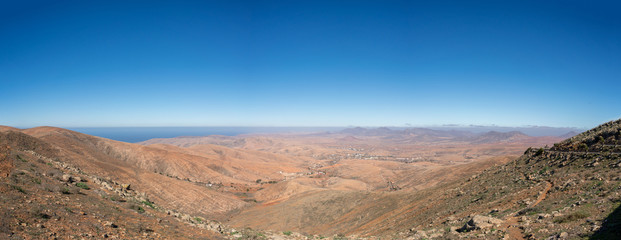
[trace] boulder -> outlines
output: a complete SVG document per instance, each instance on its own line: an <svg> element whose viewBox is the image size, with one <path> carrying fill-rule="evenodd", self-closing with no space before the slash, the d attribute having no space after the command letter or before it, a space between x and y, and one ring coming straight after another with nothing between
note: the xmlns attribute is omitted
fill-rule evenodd
<svg viewBox="0 0 621 240"><path fill-rule="evenodd" d="M474 230L489 229L500 226L503 222L501 219L490 217L478 215L476 215L470 219L460 230L460 232L465 232Z"/></svg>
<svg viewBox="0 0 621 240"><path fill-rule="evenodd" d="M67 182L73 182L73 178L72 176L67 174L63 174L61 178L62 181Z"/></svg>
<svg viewBox="0 0 621 240"><path fill-rule="evenodd" d="M104 226L114 228L118 228L118 225L115 224L109 221L105 221L104 224Z"/></svg>
<svg viewBox="0 0 621 240"><path fill-rule="evenodd" d="M558 237L562 239L565 239L569 237L569 234L567 232L563 232L559 234Z"/></svg>
<svg viewBox="0 0 621 240"><path fill-rule="evenodd" d="M547 238L546 240L560 240L569 238L569 234L566 232L561 232L560 234L554 235Z"/></svg>

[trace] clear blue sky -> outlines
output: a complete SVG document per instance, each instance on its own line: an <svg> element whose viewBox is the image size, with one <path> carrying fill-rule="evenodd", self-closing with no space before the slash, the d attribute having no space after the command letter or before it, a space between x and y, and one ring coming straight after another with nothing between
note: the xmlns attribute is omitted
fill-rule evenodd
<svg viewBox="0 0 621 240"><path fill-rule="evenodd" d="M0 124L21 127L48 125L65 127L138 126L385 126L464 124L516 126L537 125L589 128L621 116L621 5L613 2L578 1L261 1L246 1L54 1L0 1Z"/></svg>

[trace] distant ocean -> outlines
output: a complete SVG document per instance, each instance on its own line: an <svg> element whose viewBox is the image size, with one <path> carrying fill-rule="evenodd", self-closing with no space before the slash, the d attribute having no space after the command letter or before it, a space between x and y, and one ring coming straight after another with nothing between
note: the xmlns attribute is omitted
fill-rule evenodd
<svg viewBox="0 0 621 240"><path fill-rule="evenodd" d="M305 132L339 131L345 128L339 127L96 127L92 128L68 128L68 129L90 135L126 142L134 143L156 138L169 138L183 136L202 136L215 135L234 136L244 134L273 133Z"/></svg>
<svg viewBox="0 0 621 240"><path fill-rule="evenodd" d="M87 134L120 141L134 143L144 141L155 138L169 138L183 136L201 136L216 135L233 136L245 134L278 133L298 133L303 132L307 133L324 132L336 132L344 129L347 127L94 127L90 128L67 128L75 131ZM531 136L559 136L567 133L571 131L580 132L585 130L573 128L535 127L515 127L481 126L449 127L443 126L441 127L429 127L427 128L438 130L448 130L469 131L475 133L481 133L489 131L509 132L510 131L519 131ZM406 127L388 127L394 130L401 130L406 129Z"/></svg>

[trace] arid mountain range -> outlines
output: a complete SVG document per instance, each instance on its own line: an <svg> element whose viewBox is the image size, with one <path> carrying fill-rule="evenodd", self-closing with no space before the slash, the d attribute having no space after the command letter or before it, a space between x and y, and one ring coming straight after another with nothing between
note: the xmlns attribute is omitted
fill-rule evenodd
<svg viewBox="0 0 621 240"><path fill-rule="evenodd" d="M121 142L54 127L23 129L0 127L0 238L31 239L111 238L124 239L317 239L326 237L335 239L380 238L415 239L477 239L606 238L619 236L619 205L621 201L621 148L621 120L616 120L565 140L558 137L533 137L517 132L490 132L476 134L464 131L446 131L416 128L401 130L352 128L337 132L294 134L261 134L233 136L182 137L150 140L136 144Z"/></svg>

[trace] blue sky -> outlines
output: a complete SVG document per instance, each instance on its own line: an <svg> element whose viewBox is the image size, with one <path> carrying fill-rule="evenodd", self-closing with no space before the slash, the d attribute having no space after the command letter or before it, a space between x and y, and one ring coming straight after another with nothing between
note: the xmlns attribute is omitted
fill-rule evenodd
<svg viewBox="0 0 621 240"><path fill-rule="evenodd" d="M577 1L169 1L1 1L0 6L0 124L21 127L48 125L67 127L151 126L387 126L461 124L516 126L535 125L588 128L621 117L621 30L621 5L613 2Z"/></svg>

